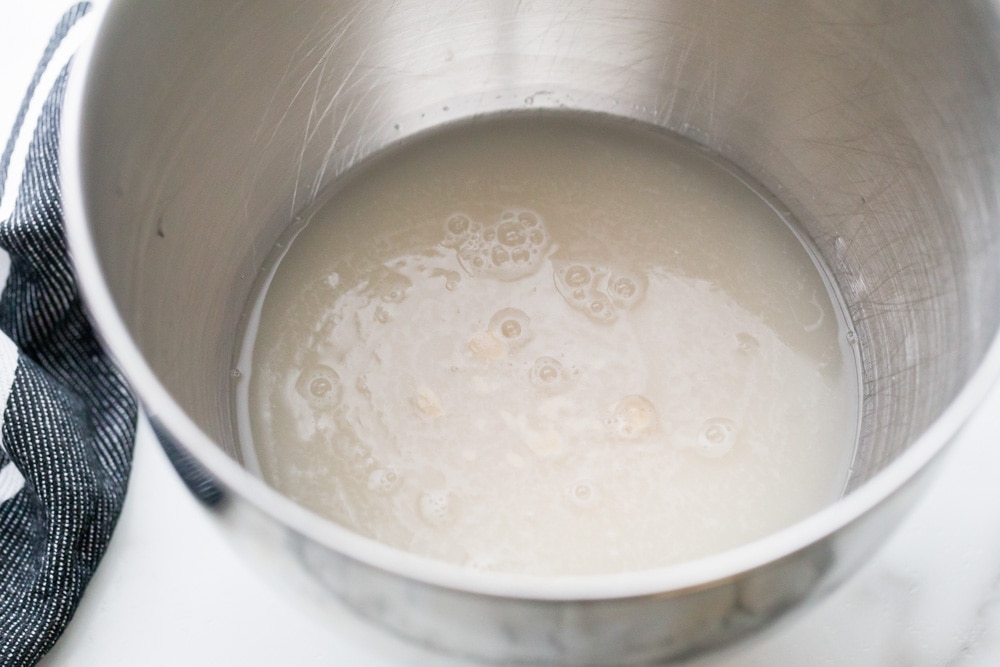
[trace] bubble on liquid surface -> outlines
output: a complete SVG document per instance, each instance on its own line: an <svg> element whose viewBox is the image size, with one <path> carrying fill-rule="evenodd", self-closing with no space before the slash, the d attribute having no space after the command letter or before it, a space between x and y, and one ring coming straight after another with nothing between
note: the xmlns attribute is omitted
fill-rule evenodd
<svg viewBox="0 0 1000 667"><path fill-rule="evenodd" d="M729 452L735 443L738 428L733 420L719 417L706 420L700 430L695 448L697 452L707 457L716 458L723 456Z"/></svg>
<svg viewBox="0 0 1000 667"><path fill-rule="evenodd" d="M339 375L331 368L325 365L317 364L306 368L302 370L296 382L296 391L313 409L318 410L332 407L339 402L341 391Z"/></svg>
<svg viewBox="0 0 1000 667"><path fill-rule="evenodd" d="M453 520L454 505L452 495L445 489L422 493L419 499L419 512L422 519L431 526L438 527L448 525Z"/></svg>
<svg viewBox="0 0 1000 667"><path fill-rule="evenodd" d="M587 308L587 313L593 320L605 323L613 321L616 317L616 312L613 304L610 298L606 295L599 292L591 293Z"/></svg>
<svg viewBox="0 0 1000 667"><path fill-rule="evenodd" d="M402 477L396 469L391 468L379 468L372 471L369 475L367 483L368 489L373 492L384 495L391 494L399 485Z"/></svg>
<svg viewBox="0 0 1000 667"><path fill-rule="evenodd" d="M508 251L501 246L493 246L491 254L491 259L494 265L499 267L511 260L510 255Z"/></svg>
<svg viewBox="0 0 1000 667"><path fill-rule="evenodd" d="M597 493L594 485L591 480L585 479L576 481L567 487L566 494L570 501L575 505L581 507L591 507L596 501Z"/></svg>
<svg viewBox="0 0 1000 667"><path fill-rule="evenodd" d="M618 272L609 274L606 293L617 308L629 310L635 307L646 293L646 277L633 273Z"/></svg>
<svg viewBox="0 0 1000 667"><path fill-rule="evenodd" d="M564 284L572 288L578 288L590 285L592 278L591 272L587 267L580 265L574 265L567 268L561 274Z"/></svg>
<svg viewBox="0 0 1000 667"><path fill-rule="evenodd" d="M471 221L469 217L460 213L450 216L446 222L446 232L455 236L460 236L468 232L470 228Z"/></svg>
<svg viewBox="0 0 1000 667"><path fill-rule="evenodd" d="M633 394L623 398L615 405L608 423L613 433L618 436L625 439L635 439L656 430L658 423L658 416L654 405L648 398L640 394Z"/></svg>
<svg viewBox="0 0 1000 667"><path fill-rule="evenodd" d="M530 320L528 316L524 311L514 308L504 308L496 313L491 319L488 329L495 339L506 344L508 348L513 349L524 345L531 339Z"/></svg>
<svg viewBox="0 0 1000 667"><path fill-rule="evenodd" d="M456 249L461 246L473 229L473 222L471 218L463 213L454 213L445 220L444 227L444 238L441 243L446 247Z"/></svg>
<svg viewBox="0 0 1000 667"><path fill-rule="evenodd" d="M541 356L536 359L529 371L529 382L536 388L552 392L558 392L567 388L570 380L570 375L559 360L550 356Z"/></svg>
<svg viewBox="0 0 1000 667"><path fill-rule="evenodd" d="M514 263L524 265L531 262L532 254L530 250L522 247L518 247L513 250L511 254L511 258Z"/></svg>
<svg viewBox="0 0 1000 667"><path fill-rule="evenodd" d="M528 240L526 231L524 227L520 222L511 221L501 223L497 229L497 239L504 245L512 247L520 246Z"/></svg>

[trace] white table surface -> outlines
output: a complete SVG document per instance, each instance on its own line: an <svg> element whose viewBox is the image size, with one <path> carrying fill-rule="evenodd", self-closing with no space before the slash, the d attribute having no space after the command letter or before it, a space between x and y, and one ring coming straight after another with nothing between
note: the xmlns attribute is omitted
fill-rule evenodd
<svg viewBox="0 0 1000 667"><path fill-rule="evenodd" d="M48 667L99 665L103 667L318 665L385 666L393 663L302 611L242 560L180 483L143 420L136 445L134 468L124 511L108 551L66 633L41 664ZM945 466L929 493L876 558L834 595L781 626L725 652L689 663L698 667L788 666L913 667L995 667L1000 661L1000 391L996 389L952 449ZM0 0L0 136L6 137L27 82L66 0Z"/></svg>

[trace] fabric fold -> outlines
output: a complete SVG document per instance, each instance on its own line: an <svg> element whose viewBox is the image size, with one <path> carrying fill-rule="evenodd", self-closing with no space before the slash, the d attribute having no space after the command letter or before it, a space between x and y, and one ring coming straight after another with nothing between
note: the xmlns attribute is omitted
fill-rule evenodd
<svg viewBox="0 0 1000 667"><path fill-rule="evenodd" d="M0 246L10 255L10 271L0 299L0 396L3 400L0 426L0 665L33 665L55 642L73 614L87 584L104 553L123 504L128 481L138 408L130 389L94 335L75 282L65 240L59 174L59 125L69 66L52 57L78 20L86 14L90 4L82 3L70 9L59 24L34 79L0 163L0 181L7 180L7 188L0 192L0 211L12 210L0 224ZM11 182L20 143L26 131L32 133L17 184ZM50 67L60 67L55 78L44 76ZM39 109L33 123L31 108ZM50 89L39 82L52 81ZM36 97L45 96L39 108ZM11 209L8 197L16 197Z"/></svg>

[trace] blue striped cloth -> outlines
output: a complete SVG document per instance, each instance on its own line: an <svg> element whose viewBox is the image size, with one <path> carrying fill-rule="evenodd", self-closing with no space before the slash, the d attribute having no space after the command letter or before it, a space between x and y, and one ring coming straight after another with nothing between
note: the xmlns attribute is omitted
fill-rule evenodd
<svg viewBox="0 0 1000 667"><path fill-rule="evenodd" d="M67 254L58 174L60 113L74 41L91 6L87 2L73 6L58 24L34 76L0 160L0 245L9 255L9 274L0 297L0 586L0 666L32 665L53 645L72 616L88 582L103 555L122 507L127 484L137 417L137 404L126 384L97 341L85 314Z"/></svg>

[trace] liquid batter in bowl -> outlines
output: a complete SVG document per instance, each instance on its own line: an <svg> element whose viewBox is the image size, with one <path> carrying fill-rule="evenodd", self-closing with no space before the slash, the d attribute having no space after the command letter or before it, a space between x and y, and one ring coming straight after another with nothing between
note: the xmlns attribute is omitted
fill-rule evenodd
<svg viewBox="0 0 1000 667"><path fill-rule="evenodd" d="M319 514L391 546L477 568L542 575L603 573L648 568L690 560L750 542L804 518L840 496L857 438L859 366L853 335L826 269L774 200L737 169L693 144L641 125L569 113L496 116L447 127L409 140L359 165L342 178L275 248L246 316L235 394L245 455L269 484Z"/></svg>

